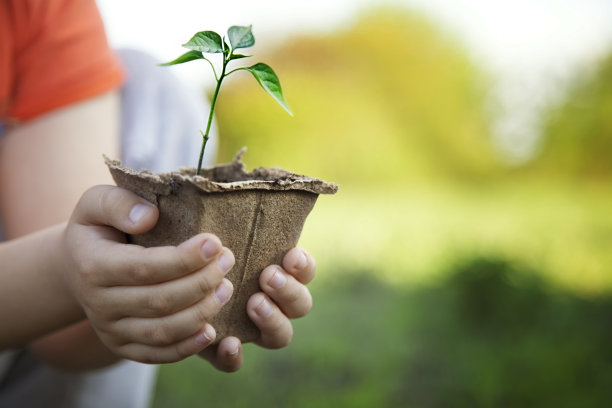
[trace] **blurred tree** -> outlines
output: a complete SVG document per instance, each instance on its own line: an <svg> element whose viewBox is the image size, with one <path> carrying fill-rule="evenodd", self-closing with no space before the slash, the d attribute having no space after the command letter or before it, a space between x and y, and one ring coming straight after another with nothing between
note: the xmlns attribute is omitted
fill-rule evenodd
<svg viewBox="0 0 612 408"><path fill-rule="evenodd" d="M267 100L257 86L237 77L228 83L222 93L217 115L221 134L221 159L228 160L242 145L248 145L247 163L279 166L344 183L355 181L392 183L409 181L456 180L462 177L482 177L499 168L490 140L489 128L484 108L487 82L458 44L426 19L403 9L381 8L367 12L350 29L319 36L307 36L295 39L262 60L270 62L276 69L295 117L291 118Z"/></svg>
<svg viewBox="0 0 612 408"><path fill-rule="evenodd" d="M562 103L551 109L545 122L544 134L540 155L530 167L548 174L550 173L579 178L608 179L612 178L612 56L611 53L591 75L586 75L576 80Z"/></svg>

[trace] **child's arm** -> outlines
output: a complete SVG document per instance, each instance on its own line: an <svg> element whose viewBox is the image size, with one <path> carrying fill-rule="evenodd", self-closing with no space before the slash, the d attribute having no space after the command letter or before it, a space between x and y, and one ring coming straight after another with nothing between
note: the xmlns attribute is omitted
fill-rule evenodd
<svg viewBox="0 0 612 408"><path fill-rule="evenodd" d="M0 147L0 217L3 224L5 239L14 239L22 236L68 220L82 192L94 184L108 184L112 181L102 161L101 153L116 156L118 152L119 100L118 92L114 91L89 100L56 110L20 125L3 136ZM41 359L61 368L96 368L113 362L118 358L111 354L88 326L87 319L69 329L62 329L50 336L44 337L30 344L29 348Z"/></svg>
<svg viewBox="0 0 612 408"><path fill-rule="evenodd" d="M107 184L112 182L107 170L103 164L101 153L116 155L118 151L119 97L117 92L110 92L98 97L56 110L22 124L6 133L0 142L0 218L3 225L5 239L12 240L57 224L67 221L81 194L93 184ZM91 368L110 363L116 360L97 338L93 330L87 330L88 322L84 321L72 330L61 330L48 338L43 338L28 346L38 357L62 368Z"/></svg>

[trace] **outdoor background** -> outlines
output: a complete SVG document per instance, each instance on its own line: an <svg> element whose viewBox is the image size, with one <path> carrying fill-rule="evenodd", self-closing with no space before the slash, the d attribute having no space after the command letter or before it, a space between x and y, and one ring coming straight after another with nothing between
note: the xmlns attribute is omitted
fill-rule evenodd
<svg viewBox="0 0 612 408"><path fill-rule="evenodd" d="M236 374L219 373L197 357L161 368L154 407L244 406L301 407L541 407L604 407L612 400L612 98L612 5L605 1L392 1L385 3L374 1L227 1L224 6L184 0L171 3L99 1L114 46L138 46L167 61L182 53L180 46L196 31L252 24L257 43L251 63L265 61L275 68L295 117L288 117L246 72L228 78L220 94L217 117L220 140L219 161L229 161L240 147L247 145L246 166L279 166L340 184L337 196L321 196L305 226L300 243L318 259L318 275L310 287L315 303L311 314L295 322L295 339L288 348L274 352L246 345L244 367ZM193 87L208 96L212 92L210 67L204 64L174 71Z"/></svg>

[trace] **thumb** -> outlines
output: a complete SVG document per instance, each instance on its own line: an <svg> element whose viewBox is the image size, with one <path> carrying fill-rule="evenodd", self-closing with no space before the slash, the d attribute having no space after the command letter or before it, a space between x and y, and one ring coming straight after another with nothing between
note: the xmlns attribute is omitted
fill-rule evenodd
<svg viewBox="0 0 612 408"><path fill-rule="evenodd" d="M155 206L132 192L118 187L107 185L93 186L83 194L72 215L72 222L84 225L107 225L129 234L139 234L150 230L157 222L159 214Z"/></svg>

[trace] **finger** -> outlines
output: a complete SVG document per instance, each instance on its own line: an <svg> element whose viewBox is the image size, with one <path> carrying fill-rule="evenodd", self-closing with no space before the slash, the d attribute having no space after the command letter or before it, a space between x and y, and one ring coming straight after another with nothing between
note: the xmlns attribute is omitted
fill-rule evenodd
<svg viewBox="0 0 612 408"><path fill-rule="evenodd" d="M288 274L279 266L273 265L264 269L261 274L259 280L260 286L265 293L273 300L288 318L297 318L305 316L312 309L312 297L307 287L296 280L293 276Z"/></svg>
<svg viewBox="0 0 612 408"><path fill-rule="evenodd" d="M241 368L243 361L242 345L239 339L235 337L226 337L216 346L212 347L208 347L199 353L199 356L207 360L217 369L224 372L234 372Z"/></svg>
<svg viewBox="0 0 612 408"><path fill-rule="evenodd" d="M289 320L271 300L268 296L260 292L252 296L247 303L247 313L251 319L260 330L261 334L259 339L255 343L263 347L273 349L285 347L291 341L293 334L293 328Z"/></svg>
<svg viewBox="0 0 612 408"><path fill-rule="evenodd" d="M139 362L149 364L162 364L176 362L200 352L210 345L215 339L216 333L214 329L210 324L206 324L203 328L193 335L174 344L158 347L134 343L130 343L117 347L114 351L118 356Z"/></svg>
<svg viewBox="0 0 612 408"><path fill-rule="evenodd" d="M105 265L104 271L96 274L97 279L95 283L101 286L139 285L150 285L165 282L182 277L197 271L216 259L218 266L221 270L229 270L234 262L233 254L226 248L222 247L220 240L214 235L203 233L195 236L176 247L170 246L145 248L135 245L126 245L109 242L100 245L100 250L92 253L93 265Z"/></svg>
<svg viewBox="0 0 612 408"><path fill-rule="evenodd" d="M108 310L110 319L119 319L127 316L138 317L155 317L166 316L178 312L199 301L214 291L216 296L221 297L223 293L215 291L229 270L234 261L233 255L229 250L225 249L216 261L210 263L198 271L180 278L157 284L144 286L120 286L103 289L107 292L103 299L105 305L117 305L115 313L111 314L112 310Z"/></svg>
<svg viewBox="0 0 612 408"><path fill-rule="evenodd" d="M233 290L230 280L224 279L222 283L217 287L214 294L205 298L193 305L172 315L154 318L147 318L127 317L112 323L110 330L114 333L122 333L118 336L126 343L134 343L155 346L167 346L175 343L196 333L210 321L228 301Z"/></svg>
<svg viewBox="0 0 612 408"><path fill-rule="evenodd" d="M308 284L314 278L316 270L316 263L313 257L304 249L296 247L287 252L283 259L282 265L286 272L292 275L300 282L304 284Z"/></svg>
<svg viewBox="0 0 612 408"><path fill-rule="evenodd" d="M112 186L95 186L86 191L82 196L73 213L72 220L80 225L95 225L104 226L108 225L129 234L139 234L150 230L157 222L159 214L157 208L152 204L128 190Z"/></svg>

